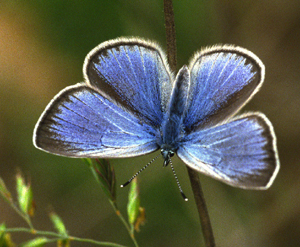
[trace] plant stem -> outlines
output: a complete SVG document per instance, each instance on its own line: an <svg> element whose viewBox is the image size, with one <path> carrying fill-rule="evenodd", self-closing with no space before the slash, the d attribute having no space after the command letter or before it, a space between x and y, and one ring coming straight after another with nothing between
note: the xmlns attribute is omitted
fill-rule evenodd
<svg viewBox="0 0 300 247"><path fill-rule="evenodd" d="M109 198L108 199L112 207L116 214L122 222L129 234L129 235L133 242L134 243L135 247L139 247L137 242L127 222L119 210L115 201L114 201ZM91 171L98 184L99 184L101 188L101 182L98 176L97 172L96 172L91 159L82 159L84 163L85 162L87 164Z"/></svg>
<svg viewBox="0 0 300 247"><path fill-rule="evenodd" d="M122 222L125 227L127 230L135 246L135 247L139 247L137 242L132 231L129 226L127 222L119 210L116 205L113 201L109 200L109 201L111 204L116 214Z"/></svg>
<svg viewBox="0 0 300 247"><path fill-rule="evenodd" d="M39 235L46 236L54 237L57 239L49 239L49 242L57 241L62 239L66 239L66 236L62 236L61 234L53 232L45 231L41 231L35 230L33 233L32 229L24 228L9 228L4 231L6 232L25 232L30 233L35 235ZM67 239L74 241L88 243L97 245L102 246L121 247L125 247L125 246L110 242L98 241L90 239L80 238L72 236L67 236Z"/></svg>
<svg viewBox="0 0 300 247"><path fill-rule="evenodd" d="M168 62L173 73L174 72L176 71L177 63L177 55L176 40L176 36L175 25L174 16L173 5L172 0L164 0L164 8L165 24L166 36L167 48L167 52Z"/></svg>
<svg viewBox="0 0 300 247"><path fill-rule="evenodd" d="M36 230L33 232L32 229L25 228L19 227L21 228L9 228L4 231L7 232L25 232L30 233L35 235L39 235L53 237L57 238L55 239L49 239L49 242L57 241L61 239L66 239L66 236L62 236L61 234L53 232L44 231L40 231ZM71 236L67 236L67 239L74 241L88 243L103 246L122 247L126 247L123 245L117 244L109 242L99 241L94 240L92 239L84 238L80 238Z"/></svg>
<svg viewBox="0 0 300 247"><path fill-rule="evenodd" d="M209 247L214 247L215 243L213 233L209 216L206 205L204 196L202 190L198 174L195 170L192 169L187 166L187 168L194 196L199 215L203 234L206 246ZM177 60L176 53L177 55L176 42L176 37L173 6L172 0L164 0L164 7L165 23L167 46L167 52L168 60L171 70L175 73L177 65Z"/></svg>
<svg viewBox="0 0 300 247"><path fill-rule="evenodd" d="M14 209L16 213L24 219L31 229L31 231L34 231L34 228L31 222L29 215L24 213L25 212L23 212L15 205L13 201L9 201L9 205Z"/></svg>
<svg viewBox="0 0 300 247"><path fill-rule="evenodd" d="M206 204L201 185L198 173L194 170L190 168L187 165L187 168L192 188L200 219L203 234L206 246L209 247L214 247L215 245L214 237L208 212Z"/></svg>

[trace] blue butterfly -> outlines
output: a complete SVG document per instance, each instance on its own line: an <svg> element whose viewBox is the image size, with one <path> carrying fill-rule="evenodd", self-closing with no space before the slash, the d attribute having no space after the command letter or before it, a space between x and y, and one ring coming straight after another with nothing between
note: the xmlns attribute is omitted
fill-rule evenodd
<svg viewBox="0 0 300 247"><path fill-rule="evenodd" d="M249 113L233 117L242 106L249 101L262 85L265 71L264 66L260 59L248 50L230 45L216 46L202 50L194 55L188 66L183 66L175 77L170 70L163 51L156 44L136 38L120 38L102 43L91 51L86 57L83 68L85 82L70 86L58 93L48 105L37 123L34 131L33 142L36 147L50 153L69 157L110 158L118 158L133 157L153 152L160 149L166 167L175 153L188 167L233 186L248 189L266 189L271 185L279 169L279 163L276 144L276 138L270 121L261 113Z"/></svg>

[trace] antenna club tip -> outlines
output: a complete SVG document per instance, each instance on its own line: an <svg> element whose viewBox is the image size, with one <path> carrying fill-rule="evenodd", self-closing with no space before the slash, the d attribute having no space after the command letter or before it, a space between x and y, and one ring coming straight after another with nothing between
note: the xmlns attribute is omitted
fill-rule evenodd
<svg viewBox="0 0 300 247"><path fill-rule="evenodd" d="M129 181L128 181L125 183L119 186L122 188L128 185L131 181L130 179Z"/></svg>
<svg viewBox="0 0 300 247"><path fill-rule="evenodd" d="M188 199L182 191L181 190L181 194L184 200L187 201L188 201Z"/></svg>

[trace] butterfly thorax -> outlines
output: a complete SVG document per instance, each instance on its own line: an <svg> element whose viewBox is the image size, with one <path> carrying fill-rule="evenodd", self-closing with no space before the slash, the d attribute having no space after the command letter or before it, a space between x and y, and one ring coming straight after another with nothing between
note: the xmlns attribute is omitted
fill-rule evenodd
<svg viewBox="0 0 300 247"><path fill-rule="evenodd" d="M169 103L168 109L163 120L162 125L160 131L160 136L159 145L161 149L166 162L171 155L175 153L179 147L181 139L184 133L183 120L186 112L187 92L190 78L188 68L184 65L180 71L179 71L175 80L173 89Z"/></svg>

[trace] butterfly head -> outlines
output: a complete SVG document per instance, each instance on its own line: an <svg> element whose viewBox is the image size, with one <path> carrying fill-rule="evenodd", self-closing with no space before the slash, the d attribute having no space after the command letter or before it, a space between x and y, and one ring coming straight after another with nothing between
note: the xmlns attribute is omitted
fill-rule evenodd
<svg viewBox="0 0 300 247"><path fill-rule="evenodd" d="M161 153L164 159L164 163L163 166L165 167L170 163L170 159L173 155L174 157L175 152L172 150L168 148L162 148L161 151Z"/></svg>

